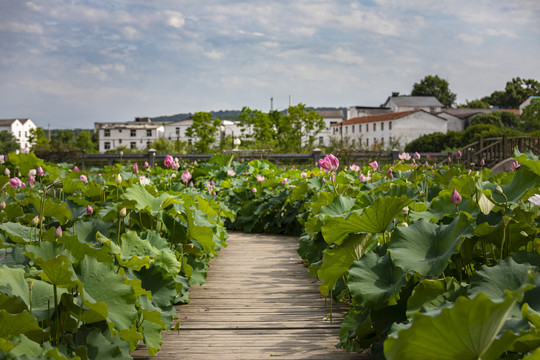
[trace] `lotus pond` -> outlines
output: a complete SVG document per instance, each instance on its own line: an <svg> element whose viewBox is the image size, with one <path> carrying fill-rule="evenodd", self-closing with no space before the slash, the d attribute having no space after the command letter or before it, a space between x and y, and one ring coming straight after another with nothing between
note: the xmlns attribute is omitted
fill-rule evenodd
<svg viewBox="0 0 540 360"><path fill-rule="evenodd" d="M390 359L540 359L540 230L538 216L540 205L540 160L532 154L515 152L515 170L495 175L488 169L469 171L455 158L451 164L442 166L404 153L401 160L380 169L376 161L367 166L340 167L338 159L329 155L310 171L278 167L266 161L238 162L220 155L203 164L183 164L168 156L163 165L154 168L141 164L122 164L83 171L72 165L44 163L33 154L11 154L0 165L0 359L131 359L129 354L142 340L154 356L162 345L162 331L180 327L173 305L189 301L189 287L205 283L207 264L226 244L228 230L298 235L298 251L312 275L320 280L319 291L332 303L337 301L350 310L341 325L339 348L358 353L370 348Z"/></svg>

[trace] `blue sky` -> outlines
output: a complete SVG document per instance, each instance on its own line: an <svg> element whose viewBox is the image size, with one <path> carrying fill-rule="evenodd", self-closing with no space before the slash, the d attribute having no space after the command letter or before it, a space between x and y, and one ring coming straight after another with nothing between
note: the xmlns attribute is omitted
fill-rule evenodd
<svg viewBox="0 0 540 360"><path fill-rule="evenodd" d="M513 77L540 79L540 0L497 1L465 0L406 0L340 1L318 0L151 0L0 0L0 118L29 117L45 128L49 122L52 128L92 128L94 122L130 121L137 116L157 116L188 112L235 109L245 106L266 111L270 109L270 98L274 97L274 109L287 108L291 94L293 104L302 103L312 107L362 105L379 107L394 90L408 95L414 84L427 75L438 75L447 80L459 103L485 96L496 90L502 90Z"/></svg>

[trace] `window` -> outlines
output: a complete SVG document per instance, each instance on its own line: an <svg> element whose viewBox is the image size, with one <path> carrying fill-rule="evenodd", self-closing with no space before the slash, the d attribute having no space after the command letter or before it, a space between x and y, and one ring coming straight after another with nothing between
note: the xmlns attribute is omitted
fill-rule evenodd
<svg viewBox="0 0 540 360"><path fill-rule="evenodd" d="M179 137L180 133L180 129L181 128L177 127L175 129L176 136L177 134Z"/></svg>
<svg viewBox="0 0 540 360"><path fill-rule="evenodd" d="M352 145L354 148L355 144L355 139L352 139Z"/></svg>
<svg viewBox="0 0 540 360"><path fill-rule="evenodd" d="M352 125L352 133L355 133L355 125ZM354 145L354 144L353 143L353 145Z"/></svg>
<svg viewBox="0 0 540 360"><path fill-rule="evenodd" d="M122 144L122 139L119 139L118 142L120 144Z"/></svg>
<svg viewBox="0 0 540 360"><path fill-rule="evenodd" d="M392 141L392 137L390 135L389 140L390 144Z"/></svg>
<svg viewBox="0 0 540 360"><path fill-rule="evenodd" d="M373 123L373 131L376 131L376 123Z"/></svg>
<svg viewBox="0 0 540 360"><path fill-rule="evenodd" d="M359 133L363 132L362 131L362 126L360 123L359 128Z"/></svg>
<svg viewBox="0 0 540 360"><path fill-rule="evenodd" d="M369 124L366 124L366 132L369 132Z"/></svg>
<svg viewBox="0 0 540 360"><path fill-rule="evenodd" d="M26 130L25 133L25 137L28 137L28 134Z"/></svg>
<svg viewBox="0 0 540 360"><path fill-rule="evenodd" d="M105 129L104 132L104 137L110 137L110 129Z"/></svg>
<svg viewBox="0 0 540 360"><path fill-rule="evenodd" d="M136 131L135 129L131 129L130 131L130 135L131 137L135 137L136 135Z"/></svg>
<svg viewBox="0 0 540 360"><path fill-rule="evenodd" d="M381 137L381 144L384 143L384 137Z"/></svg>
<svg viewBox="0 0 540 360"><path fill-rule="evenodd" d="M136 149L136 142L130 142L130 148L132 149Z"/></svg>
<svg viewBox="0 0 540 360"><path fill-rule="evenodd" d="M107 150L111 149L111 143L109 142L105 142L104 145L104 149Z"/></svg>
<svg viewBox="0 0 540 360"><path fill-rule="evenodd" d="M392 123L390 120L389 125L389 130L392 130Z"/></svg>
<svg viewBox="0 0 540 360"><path fill-rule="evenodd" d="M319 139L319 144L321 144L321 146L324 142L324 140L322 136L320 136Z"/></svg>
<svg viewBox="0 0 540 360"><path fill-rule="evenodd" d="M21 131L19 131L18 133L19 135L19 139L21 136Z"/></svg>
<svg viewBox="0 0 540 360"><path fill-rule="evenodd" d="M149 141L147 141L146 146L147 147L149 147L151 142Z"/></svg>
<svg viewBox="0 0 540 360"><path fill-rule="evenodd" d="M377 143L377 138L373 138L373 142L375 146Z"/></svg>
<svg viewBox="0 0 540 360"><path fill-rule="evenodd" d="M348 131L348 126L346 126L345 128L345 132L347 135Z"/></svg>
<svg viewBox="0 0 540 360"><path fill-rule="evenodd" d="M151 137L152 135L152 131L151 129L147 129L146 131L146 135L147 137Z"/></svg>
<svg viewBox="0 0 540 360"><path fill-rule="evenodd" d="M369 139L366 139L366 146L369 146Z"/></svg>
<svg viewBox="0 0 540 360"><path fill-rule="evenodd" d="M381 122L381 131L384 131L384 122Z"/></svg>

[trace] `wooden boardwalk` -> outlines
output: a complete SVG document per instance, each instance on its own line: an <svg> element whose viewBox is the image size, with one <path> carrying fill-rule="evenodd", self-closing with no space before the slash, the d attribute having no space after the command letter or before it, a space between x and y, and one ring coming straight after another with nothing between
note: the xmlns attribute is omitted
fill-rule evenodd
<svg viewBox="0 0 540 360"><path fill-rule="evenodd" d="M185 360L272 359L370 359L369 355L350 354L334 347L339 341L339 325L344 313L334 311L334 323L329 322L329 309L318 290L318 281L310 277L296 252L298 238L290 237L254 234L230 233L229 246L221 250L216 259L211 260L206 285L193 287L190 295L191 303L177 307L181 323L179 331L168 331L163 334L164 342L161 350L156 357L149 357L144 346L132 353L135 359L181 359Z"/></svg>

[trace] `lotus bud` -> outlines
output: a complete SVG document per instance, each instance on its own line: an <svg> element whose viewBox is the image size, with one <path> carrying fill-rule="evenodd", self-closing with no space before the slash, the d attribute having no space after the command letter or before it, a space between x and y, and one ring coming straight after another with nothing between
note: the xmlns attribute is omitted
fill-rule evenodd
<svg viewBox="0 0 540 360"><path fill-rule="evenodd" d="M486 159L482 158L480 164L481 166L485 166L485 160Z"/></svg>
<svg viewBox="0 0 540 360"><path fill-rule="evenodd" d="M127 211L126 207L123 207L120 211L119 213L120 217L125 217L127 215Z"/></svg>
<svg viewBox="0 0 540 360"><path fill-rule="evenodd" d="M499 194L504 195L504 192L501 186L500 185L496 185L498 186L496 187L494 192Z"/></svg>
<svg viewBox="0 0 540 360"><path fill-rule="evenodd" d="M5 168L4 175L9 177L10 175L10 170L7 168Z"/></svg>
<svg viewBox="0 0 540 360"><path fill-rule="evenodd" d="M121 157L124 155L124 151L123 153L122 149L119 153Z"/></svg>
<svg viewBox="0 0 540 360"><path fill-rule="evenodd" d="M254 186L254 188L252 188L252 192L255 193L257 192L257 190Z"/></svg>
<svg viewBox="0 0 540 360"><path fill-rule="evenodd" d="M122 178L120 174L118 174L115 179L116 184L119 185L122 183Z"/></svg>
<svg viewBox="0 0 540 360"><path fill-rule="evenodd" d="M6 204L5 201L1 201L0 204L0 210L2 210L6 208Z"/></svg>
<svg viewBox="0 0 540 360"><path fill-rule="evenodd" d="M462 198L458 191L455 189L454 189L451 195L450 199L450 203L454 205L458 205L462 202Z"/></svg>
<svg viewBox="0 0 540 360"><path fill-rule="evenodd" d="M58 226L58 227L55 232L55 237L57 238L61 238L62 236L62 230L61 226Z"/></svg>
<svg viewBox="0 0 540 360"><path fill-rule="evenodd" d="M42 176L46 174L45 173L41 166L38 166L37 170L37 174L38 176Z"/></svg>
<svg viewBox="0 0 540 360"><path fill-rule="evenodd" d="M462 155L461 151L459 150L455 153L455 157L458 159L461 159Z"/></svg>
<svg viewBox="0 0 540 360"><path fill-rule="evenodd" d="M392 179L394 178L393 173L391 168L389 168L388 171L388 176L391 180Z"/></svg>
<svg viewBox="0 0 540 360"><path fill-rule="evenodd" d="M79 172L79 168L75 165L73 168L73 171L78 172Z"/></svg>
<svg viewBox="0 0 540 360"><path fill-rule="evenodd" d="M86 208L86 212L88 215L92 215L93 213L93 208L89 205L88 204Z"/></svg>
<svg viewBox="0 0 540 360"><path fill-rule="evenodd" d="M34 226L38 226L40 221L39 216L40 215L37 215L32 219L32 223Z"/></svg>

